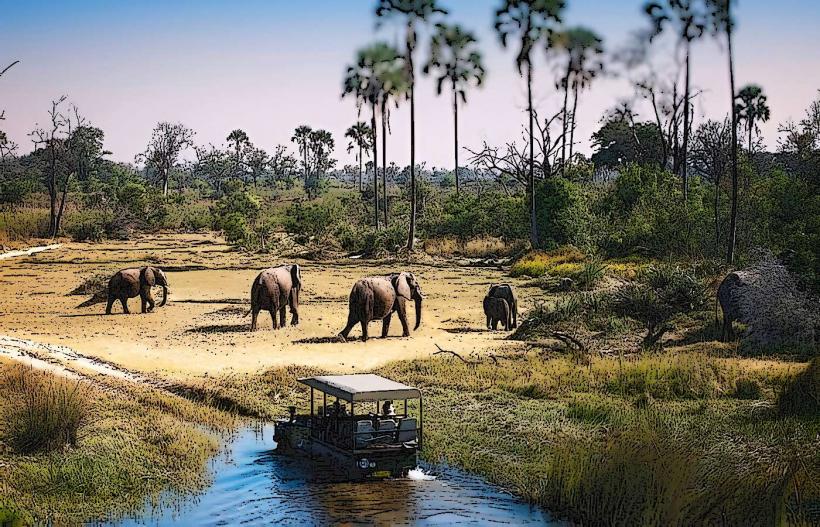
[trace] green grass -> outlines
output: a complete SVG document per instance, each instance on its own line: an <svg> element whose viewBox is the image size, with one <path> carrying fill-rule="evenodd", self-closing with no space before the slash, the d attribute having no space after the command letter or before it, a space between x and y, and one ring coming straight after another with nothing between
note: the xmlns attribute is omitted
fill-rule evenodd
<svg viewBox="0 0 820 527"><path fill-rule="evenodd" d="M34 523L74 524L96 518L110 518L140 509L148 498L157 499L163 491L188 492L206 485L205 463L217 450L219 442L215 432L233 427L234 419L225 413L150 389L131 386L115 381L108 381L109 389L104 390L83 384L87 416L76 430L76 442L60 441L60 447L48 451L40 449L35 453L20 455L5 438L0 442L0 517L16 518L24 524ZM33 376L46 385L71 385L51 374L36 372L20 373L19 367L0 360L0 378L8 379L10 375ZM17 400L6 391L0 391L0 429L8 430ZM59 420L59 414L46 416L52 422Z"/></svg>
<svg viewBox="0 0 820 527"><path fill-rule="evenodd" d="M777 413L775 400L800 369L790 364L737 359L717 359L701 353L666 354L644 355L628 360L593 358L587 367L577 367L567 357L502 359L500 367L488 362L473 367L451 359L430 359L393 363L379 371L388 377L422 387L426 396L424 457L433 461L445 461L479 474L556 513L583 524L632 525L661 524L805 524L818 520L808 510L820 497L820 456L820 415L785 419Z"/></svg>

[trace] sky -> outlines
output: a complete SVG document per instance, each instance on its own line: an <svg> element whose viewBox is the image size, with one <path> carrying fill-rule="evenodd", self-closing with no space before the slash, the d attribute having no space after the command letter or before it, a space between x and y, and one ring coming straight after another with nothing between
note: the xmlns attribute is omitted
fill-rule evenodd
<svg viewBox="0 0 820 527"><path fill-rule="evenodd" d="M245 130L254 144L270 151L278 144L290 145L293 129L302 124L331 131L336 141L335 155L342 165L355 162L346 151L345 130L358 119L355 102L340 97L343 74L359 48L377 39L401 45L404 29L392 22L377 29L373 12L376 0L253 0L239 1L193 0L161 1L76 0L72 1L0 0L0 68L17 59L21 61L0 79L0 108L7 112L0 126L24 152L31 150L30 130L47 122L51 101L65 94L93 124L105 130L105 146L114 160L130 162L145 146L157 121L181 122L196 131L195 143L221 145L235 127ZM734 9L738 23L735 42L737 85L760 83L769 98L771 121L761 126L767 146L776 146L778 123L799 118L820 89L820 0L740 0ZM502 49L492 27L493 13L501 0L439 0L450 13L446 20L463 25L478 37L488 73L483 88L469 90L467 103L459 111L459 144L478 149L484 141L495 145L520 137L525 120L526 88L514 65L515 49ZM433 79L420 76L416 88L416 158L430 166L451 167L453 155L452 101L448 93L436 96ZM632 31L646 26L640 0L569 0L564 23L587 26L602 35L607 52L624 46ZM695 101L696 122L726 115L728 86L725 46L709 37L692 48L692 84L702 92ZM633 96L629 75L614 71L597 81L580 97L577 132L580 152L590 153L590 138L605 111ZM555 88L557 65L540 55L536 60L535 104L542 116L560 109L562 97ZM388 159L402 165L409 161L409 111L406 104L394 111L387 149ZM652 67L662 72L673 71L674 47L662 41L654 53ZM416 63L423 64L428 47L423 33ZM651 119L650 108L638 104L639 119ZM462 165L470 155L462 150Z"/></svg>

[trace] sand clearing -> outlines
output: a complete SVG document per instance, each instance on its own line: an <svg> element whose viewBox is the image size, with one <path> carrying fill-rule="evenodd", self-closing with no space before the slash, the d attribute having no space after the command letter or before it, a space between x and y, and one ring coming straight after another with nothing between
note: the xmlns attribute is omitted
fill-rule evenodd
<svg viewBox="0 0 820 527"><path fill-rule="evenodd" d="M3 261L0 265L0 335L65 346L86 355L118 364L128 369L180 378L192 375L255 371L265 367L298 363L344 372L369 369L391 360L426 356L436 351L435 344L465 354L518 345L504 340L505 332L485 332L481 300L491 282L509 281L502 271L496 269L423 265L386 265L357 260L322 263L291 260L301 264L304 284L301 299L301 324L273 332L269 315L260 312L260 330L250 333L248 310L250 285L260 269L286 261L273 255L245 255L234 251L213 235L165 235L122 242L64 244L60 251L46 251ZM347 297L354 281L361 276L383 274L408 267L417 275L426 296L421 327L408 338L401 338L401 323L393 316L389 338L360 342L358 326L350 335L357 340L342 343L334 338L347 320ZM139 314L139 298L130 300L131 315L122 315L117 303L112 316L104 316L105 303L77 309L89 297L67 295L84 279L103 271L109 271L151 263L166 269L171 286L169 304L147 315ZM530 290L520 289L522 309L527 309ZM381 334L381 322L370 324L371 336Z"/></svg>

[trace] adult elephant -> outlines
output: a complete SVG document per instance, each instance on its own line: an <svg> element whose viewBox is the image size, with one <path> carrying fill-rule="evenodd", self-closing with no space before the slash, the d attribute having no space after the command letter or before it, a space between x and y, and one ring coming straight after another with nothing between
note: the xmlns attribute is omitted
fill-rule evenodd
<svg viewBox="0 0 820 527"><path fill-rule="evenodd" d="M151 288L155 286L162 286L163 296L160 307L166 304L168 297L168 282L165 273L158 268L149 266L144 267L124 269L116 273L109 281L107 295L107 301L106 314L111 314L113 303L119 299L126 314L130 313L127 304L127 299L141 296L141 313L153 311L155 305L154 299L151 293Z"/></svg>
<svg viewBox="0 0 820 527"><path fill-rule="evenodd" d="M421 322L421 313L423 296L418 282L412 272L402 272L384 276L363 278L357 281L352 288L349 299L349 313L346 327L341 331L340 336L345 339L355 324L360 323L362 331L362 340L366 341L368 337L368 323L373 320L382 320L382 338L387 336L390 323L393 313L397 313L403 329L402 336L409 336L410 332L407 321L406 303L409 299L415 302L415 312L416 322L413 330L417 330Z"/></svg>
<svg viewBox="0 0 820 527"><path fill-rule="evenodd" d="M254 280L251 291L251 310L252 316L251 331L257 330L257 318L260 310L268 310L271 316L274 330L285 326L286 307L290 307L291 319L291 325L299 325L299 296L302 284L300 266L296 264L284 265L264 270ZM279 316L277 321L277 311Z"/></svg>
<svg viewBox="0 0 820 527"><path fill-rule="evenodd" d="M512 329L517 327L518 306L515 292L512 286L508 284L494 284L488 290L487 297L503 299L508 303L512 321L511 325Z"/></svg>

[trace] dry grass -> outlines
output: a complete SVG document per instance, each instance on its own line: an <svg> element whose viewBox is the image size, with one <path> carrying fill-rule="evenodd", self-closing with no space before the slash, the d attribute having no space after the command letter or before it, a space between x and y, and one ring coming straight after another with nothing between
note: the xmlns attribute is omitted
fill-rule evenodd
<svg viewBox="0 0 820 527"><path fill-rule="evenodd" d="M509 243L499 237L483 237L466 240L451 237L424 240L424 250L427 255L444 257L451 256L461 256L474 258L510 256L522 250L523 244L519 242Z"/></svg>
<svg viewBox="0 0 820 527"><path fill-rule="evenodd" d="M78 381L71 381L20 365L16 365L0 371L0 390L6 399L1 408L0 420L4 423L0 432L3 442L11 447L14 452L24 454L61 449L66 446L76 446L78 429L86 422L89 412L89 404L86 387Z"/></svg>

